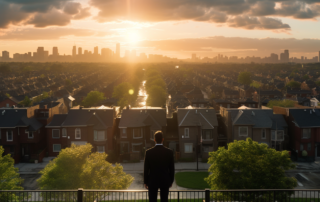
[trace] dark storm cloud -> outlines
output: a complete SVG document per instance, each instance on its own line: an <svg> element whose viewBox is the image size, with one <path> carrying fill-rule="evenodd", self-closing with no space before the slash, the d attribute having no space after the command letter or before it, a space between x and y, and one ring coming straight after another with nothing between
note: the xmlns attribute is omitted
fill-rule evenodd
<svg viewBox="0 0 320 202"><path fill-rule="evenodd" d="M182 39L170 40L148 41L144 41L140 42L140 46L145 47L151 47L159 50L168 51L209 51L214 49L235 50L252 50L272 52L272 51L277 52L287 49L294 52L318 52L320 45L320 39L299 39L291 38L287 39L271 38L267 38L259 39L255 38L233 37L229 37L215 36L217 37L199 38L194 38Z"/></svg>
<svg viewBox="0 0 320 202"><path fill-rule="evenodd" d="M282 23L280 20L271 18L263 17L258 17L242 16L238 16L228 21L228 25L231 27L241 28L248 29L259 29L263 30L264 29L268 29L272 30L274 29L289 30L290 28L291 27L287 24Z"/></svg>
<svg viewBox="0 0 320 202"><path fill-rule="evenodd" d="M90 16L89 8L83 8L80 3L69 0L0 0L0 29L6 28L10 25L24 24L25 25L31 24L36 27L57 26L64 26L70 23L72 19L76 20L84 18Z"/></svg>

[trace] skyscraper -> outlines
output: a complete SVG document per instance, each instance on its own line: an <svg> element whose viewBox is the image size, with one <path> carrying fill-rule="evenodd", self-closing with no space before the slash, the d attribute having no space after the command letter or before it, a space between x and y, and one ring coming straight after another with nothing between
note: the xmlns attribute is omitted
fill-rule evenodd
<svg viewBox="0 0 320 202"><path fill-rule="evenodd" d="M117 43L116 46L116 57L119 58L120 58L120 43Z"/></svg>
<svg viewBox="0 0 320 202"><path fill-rule="evenodd" d="M73 46L72 52L72 56L75 57L76 55L76 46Z"/></svg>
<svg viewBox="0 0 320 202"><path fill-rule="evenodd" d="M2 51L2 59L4 60L9 59L9 52L7 51Z"/></svg>
<svg viewBox="0 0 320 202"><path fill-rule="evenodd" d="M52 55L54 56L58 56L59 55L58 51L58 47L53 47L53 50Z"/></svg>
<svg viewBox="0 0 320 202"><path fill-rule="evenodd" d="M44 53L45 55L44 51L44 47L38 47L36 56L38 60L43 60L44 58Z"/></svg>
<svg viewBox="0 0 320 202"><path fill-rule="evenodd" d="M92 54L97 55L99 54L98 47L97 45L95 48L94 46L94 53Z"/></svg>
<svg viewBox="0 0 320 202"><path fill-rule="evenodd" d="M82 48L80 46L78 49L78 55L82 55Z"/></svg>
<svg viewBox="0 0 320 202"><path fill-rule="evenodd" d="M285 62L289 62L289 50L285 50L284 52L285 58Z"/></svg>
<svg viewBox="0 0 320 202"><path fill-rule="evenodd" d="M112 55L112 50L108 48L102 48L101 51L101 56L104 58L110 58Z"/></svg>

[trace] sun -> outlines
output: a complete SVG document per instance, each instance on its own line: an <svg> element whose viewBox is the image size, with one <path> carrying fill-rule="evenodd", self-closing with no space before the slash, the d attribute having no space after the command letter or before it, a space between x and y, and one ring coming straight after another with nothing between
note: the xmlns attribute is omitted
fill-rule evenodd
<svg viewBox="0 0 320 202"><path fill-rule="evenodd" d="M134 44L140 41L141 39L141 38L140 34L136 31L130 31L126 34L126 38L129 43L133 43Z"/></svg>

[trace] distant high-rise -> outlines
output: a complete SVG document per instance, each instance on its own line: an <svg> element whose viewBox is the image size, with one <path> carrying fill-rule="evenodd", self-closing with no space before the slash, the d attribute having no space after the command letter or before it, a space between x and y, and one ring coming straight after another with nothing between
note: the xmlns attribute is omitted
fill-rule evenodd
<svg viewBox="0 0 320 202"><path fill-rule="evenodd" d="M191 59L194 60L198 59L196 58L196 54L192 54L192 55Z"/></svg>
<svg viewBox="0 0 320 202"><path fill-rule="evenodd" d="M97 45L95 48L94 46L94 53L92 54L97 55L99 54L98 47Z"/></svg>
<svg viewBox="0 0 320 202"><path fill-rule="evenodd" d="M52 55L54 56L58 56L59 55L58 51L58 47L53 47L53 50Z"/></svg>
<svg viewBox="0 0 320 202"><path fill-rule="evenodd" d="M120 43L117 43L116 46L116 57L119 58L120 58Z"/></svg>
<svg viewBox="0 0 320 202"><path fill-rule="evenodd" d="M284 52L285 58L285 62L289 62L289 50L285 50Z"/></svg>
<svg viewBox="0 0 320 202"><path fill-rule="evenodd" d="M319 50L318 62L320 62L320 52Z"/></svg>
<svg viewBox="0 0 320 202"><path fill-rule="evenodd" d="M45 55L44 47L38 47L36 55L37 59L42 60L44 59Z"/></svg>
<svg viewBox="0 0 320 202"><path fill-rule="evenodd" d="M108 48L102 48L101 51L101 56L104 58L110 58L112 55L112 50Z"/></svg>
<svg viewBox="0 0 320 202"><path fill-rule="evenodd" d="M2 59L5 60L11 58L9 56L9 52L7 51L2 51Z"/></svg>
<svg viewBox="0 0 320 202"><path fill-rule="evenodd" d="M82 55L82 48L80 46L78 49L78 55Z"/></svg>
<svg viewBox="0 0 320 202"><path fill-rule="evenodd" d="M72 56L75 57L76 55L76 46L73 46L72 52Z"/></svg>

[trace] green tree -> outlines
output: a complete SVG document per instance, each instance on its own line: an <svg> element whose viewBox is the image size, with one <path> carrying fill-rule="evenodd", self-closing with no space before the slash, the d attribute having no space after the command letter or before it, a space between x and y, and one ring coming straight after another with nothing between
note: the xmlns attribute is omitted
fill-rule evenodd
<svg viewBox="0 0 320 202"><path fill-rule="evenodd" d="M250 85L252 82L251 73L249 72L241 72L238 77L238 82L241 84L246 85Z"/></svg>
<svg viewBox="0 0 320 202"><path fill-rule="evenodd" d="M21 187L23 180L21 179L17 168L14 167L14 160L11 156L10 154L4 155L3 156L4 151L4 147L0 146L0 190L23 190L23 187ZM5 201L9 198L13 200L18 198L12 193L0 193L0 201Z"/></svg>
<svg viewBox="0 0 320 202"><path fill-rule="evenodd" d="M316 81L315 84L318 86L320 86L320 81Z"/></svg>
<svg viewBox="0 0 320 202"><path fill-rule="evenodd" d="M236 141L228 144L228 149L221 147L215 152L209 152L210 156L208 162L211 165L209 169L210 175L205 179L210 186L212 190L244 189L292 189L297 186L297 181L295 178L285 176L285 170L294 169L295 165L291 160L288 151L276 151L275 149L269 148L267 144L256 142L249 138L246 140ZM255 197L260 197L261 200L264 196L259 193ZM255 201L252 197L250 201Z"/></svg>
<svg viewBox="0 0 320 202"><path fill-rule="evenodd" d="M254 81L249 85L255 88L260 88L261 86L261 84L259 82L255 81Z"/></svg>
<svg viewBox="0 0 320 202"><path fill-rule="evenodd" d="M98 91L91 91L91 92L87 94L87 95L82 102L82 104L86 107L90 107L96 105L101 101L105 99L107 98L105 98L103 93Z"/></svg>
<svg viewBox="0 0 320 202"><path fill-rule="evenodd" d="M288 87L295 88L300 88L301 87L301 83L297 81L291 80L292 81L288 82L286 86Z"/></svg>
<svg viewBox="0 0 320 202"><path fill-rule="evenodd" d="M72 81L70 79L66 79L65 81L65 85L68 86L72 84Z"/></svg>
<svg viewBox="0 0 320 202"><path fill-rule="evenodd" d="M41 73L40 78L44 78L45 77L43 73L42 75Z"/></svg>
<svg viewBox="0 0 320 202"><path fill-rule="evenodd" d="M134 87L129 83L127 81L116 86L114 89L112 97L113 97L119 100L117 104L122 108L127 105L131 104L136 100L137 94L135 91Z"/></svg>
<svg viewBox="0 0 320 202"><path fill-rule="evenodd" d="M272 106L287 107L294 107L295 105L295 101L291 100L270 100L267 105L267 107L272 108L274 107Z"/></svg>
<svg viewBox="0 0 320 202"><path fill-rule="evenodd" d="M216 96L213 92L210 96L209 100L213 100L217 97Z"/></svg>
<svg viewBox="0 0 320 202"><path fill-rule="evenodd" d="M154 80L148 80L148 82L146 82L145 87L148 92L149 90L150 87L155 85L158 86L159 86L165 90L167 86L165 82L162 78L157 78Z"/></svg>
<svg viewBox="0 0 320 202"><path fill-rule="evenodd" d="M166 92L162 87L158 86L154 85L156 86L151 86L148 92L147 105L149 106L158 107L162 107L166 102Z"/></svg>
<svg viewBox="0 0 320 202"><path fill-rule="evenodd" d="M309 76L307 74L303 76L304 81L305 80L308 80L309 78Z"/></svg>
<svg viewBox="0 0 320 202"><path fill-rule="evenodd" d="M40 171L42 175L37 181L41 190L54 190L77 189L80 187L86 189L118 190L123 189L127 189L133 181L133 177L123 171L123 167L119 164L112 165L112 164L106 161L107 155L106 153L91 152L93 148L90 144L79 146L72 144L70 148L62 149L57 158L53 159L44 169Z"/></svg>
<svg viewBox="0 0 320 202"><path fill-rule="evenodd" d="M25 107L30 107L33 103L33 102L31 99L30 100L28 96L25 96L24 100L19 103L21 105Z"/></svg>
<svg viewBox="0 0 320 202"><path fill-rule="evenodd" d="M1 66L0 64L0 73L5 74L7 74L11 72L11 68L6 64L2 64Z"/></svg>
<svg viewBox="0 0 320 202"><path fill-rule="evenodd" d="M9 98L11 97L9 93L6 93L5 96Z"/></svg>

